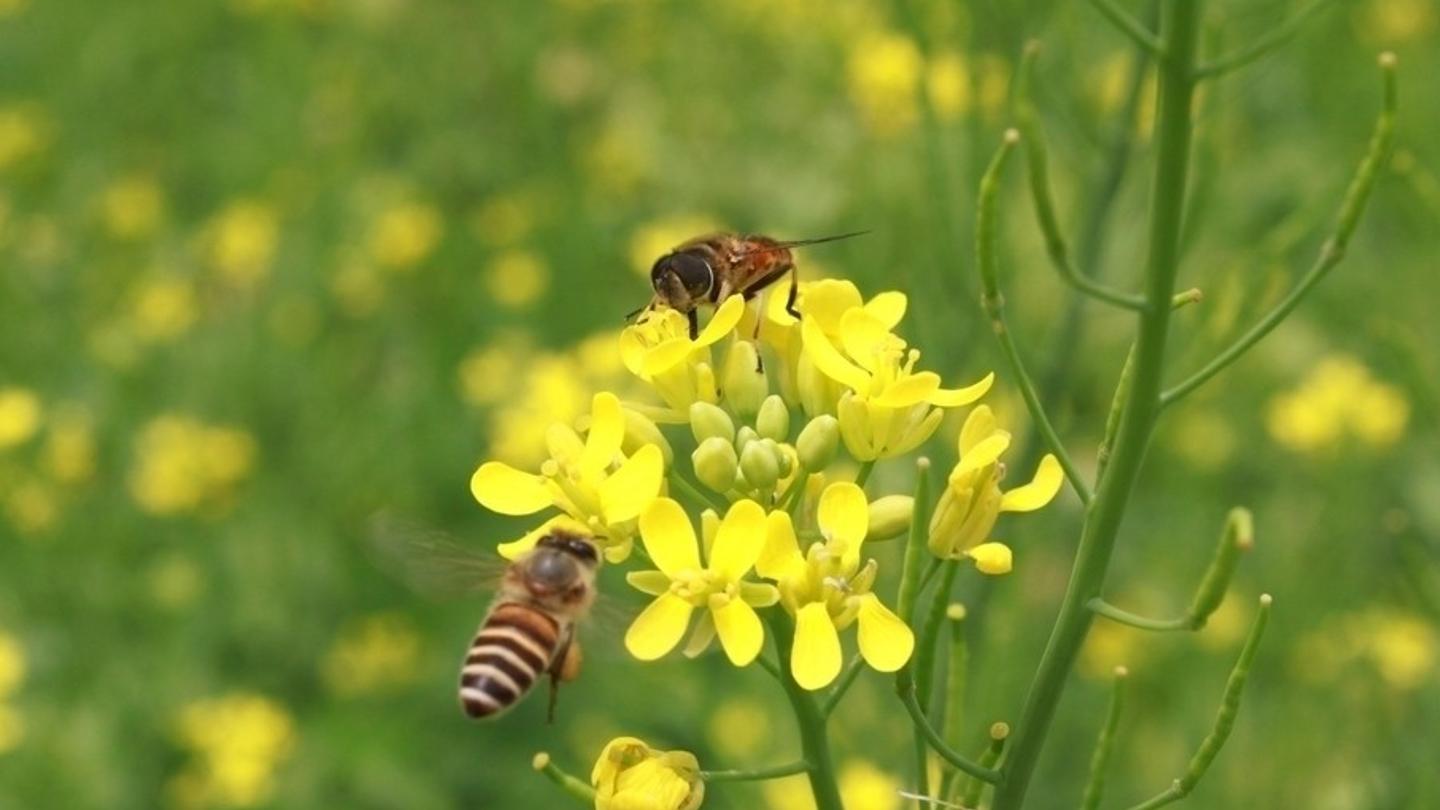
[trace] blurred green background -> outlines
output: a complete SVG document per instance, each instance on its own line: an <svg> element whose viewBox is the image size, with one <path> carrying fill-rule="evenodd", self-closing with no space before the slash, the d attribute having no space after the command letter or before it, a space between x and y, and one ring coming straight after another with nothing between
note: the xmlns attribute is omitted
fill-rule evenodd
<svg viewBox="0 0 1440 810"><path fill-rule="evenodd" d="M766 675L710 657L642 665L620 654L618 627L593 628L586 674L562 695L559 723L546 727L539 699L486 726L467 722L455 706L455 670L485 602L426 600L369 562L367 518L385 508L484 551L530 526L484 513L467 492L468 475L486 457L534 464L545 424L585 412L592 390L622 378L613 340L621 315L647 299L644 269L671 244L716 225L796 238L869 227L870 236L804 253L802 270L911 293L905 332L951 380L1000 366L975 302L969 239L974 183L1009 119L1009 80L1024 40L1043 40L1037 91L1066 231L1113 284L1132 284L1143 246L1151 82L1126 44L1085 3L813 0L462 2L387 0L0 0L0 807L557 808L566 800L528 770L537 749L582 775L609 737L624 733L695 752L709 768L792 760L792 723ZM1168 785L1205 732L1257 592L1273 591L1278 605L1233 737L1189 807L1440 808L1440 457L1437 442L1440 101L1440 12L1432 0L1349 0L1321 13L1287 49L1207 88L1200 105L1195 190L1182 286L1201 286L1207 299L1177 316L1172 374L1198 366L1285 291L1317 251L1379 106L1376 52L1391 47L1402 65L1398 150L1344 263L1276 335L1168 417L1151 452L1110 580L1116 602L1162 614L1183 608L1230 505L1256 511L1258 547L1242 564L1235 597L1202 634L1152 637L1098 623L1031 792L1035 809L1074 806L1115 663L1134 673L1109 795L1129 804ZM1003 201L1011 316L1071 447L1091 465L1131 319L1072 297L1049 269L1018 176ZM989 721L1014 720L1064 584L1081 516L1071 496L1003 532L1017 550L1016 573L983 587L973 570L962 576L976 667L966 708L977 746ZM894 808L911 734L886 680L866 674L833 728L855 810ZM1211 0L1210 53L1270 31L1300 4ZM707 808L805 807L804 789L791 779L765 787L715 786ZM1027 421L1003 371L992 405L1019 430ZM906 465L880 465L871 493L907 490ZM641 603L610 570L604 587L623 611ZM950 424L932 449L942 466L954 460ZM1127 170L1114 172L1116 142L1130 144Z"/></svg>

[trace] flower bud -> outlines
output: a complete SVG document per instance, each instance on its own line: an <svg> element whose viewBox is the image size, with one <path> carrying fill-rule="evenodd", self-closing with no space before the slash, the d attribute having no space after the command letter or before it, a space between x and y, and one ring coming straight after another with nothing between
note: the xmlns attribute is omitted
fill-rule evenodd
<svg viewBox="0 0 1440 810"><path fill-rule="evenodd" d="M673 462L673 450L662 432L650 418L626 407L623 411L625 426L622 450L628 458L646 444L653 444L661 448L666 468Z"/></svg>
<svg viewBox="0 0 1440 810"><path fill-rule="evenodd" d="M735 438L734 422L724 410L713 404L706 402L695 402L690 407L689 413L691 428L697 442L702 444L711 438L722 438L727 444Z"/></svg>
<svg viewBox="0 0 1440 810"><path fill-rule="evenodd" d="M703 547L706 559L710 558L713 546L721 521L719 514L714 509L705 509L701 514L700 519Z"/></svg>
<svg viewBox="0 0 1440 810"><path fill-rule="evenodd" d="M905 534L908 530L912 520L914 505L914 497L902 495L892 495L879 498L869 504L869 525L866 537L866 542L890 540Z"/></svg>
<svg viewBox="0 0 1440 810"><path fill-rule="evenodd" d="M762 369L756 344L748 340L736 340L727 353L722 383L725 400L736 414L746 420L753 418L758 412L770 388L765 373Z"/></svg>
<svg viewBox="0 0 1440 810"><path fill-rule="evenodd" d="M836 403L842 390L812 363L807 354L802 353L796 368L796 387L803 410L807 415L816 416L834 412Z"/></svg>
<svg viewBox="0 0 1440 810"><path fill-rule="evenodd" d="M790 424L790 415L783 399L777 395L771 395L762 402L755 424L759 436L779 442L785 441L789 434Z"/></svg>
<svg viewBox="0 0 1440 810"><path fill-rule="evenodd" d="M746 446L759 438L758 433L752 428L748 426L742 426L736 434L735 442L734 443L738 452L743 452Z"/></svg>
<svg viewBox="0 0 1440 810"><path fill-rule="evenodd" d="M762 441L750 441L740 453L740 468L748 484L756 491L768 491L773 489L779 477L779 465L775 452Z"/></svg>
<svg viewBox="0 0 1440 810"><path fill-rule="evenodd" d="M829 415L822 415L814 418L802 430L796 442L796 449L802 466L808 471L820 471L829 466L834 460L838 452L840 437L838 419Z"/></svg>
<svg viewBox="0 0 1440 810"><path fill-rule="evenodd" d="M1002 543L994 542L987 542L974 547L967 552L968 556L973 560L978 570L989 575L1001 575L1009 573L1013 566L1013 559L1011 549Z"/></svg>
<svg viewBox="0 0 1440 810"><path fill-rule="evenodd" d="M730 442L717 436L713 436L702 441L692 455L692 462L697 478L708 487L717 492L727 492L733 485L737 476L738 460L735 448Z"/></svg>
<svg viewBox="0 0 1440 810"><path fill-rule="evenodd" d="M782 479L788 479L795 468L795 450L791 445L777 445L778 453L777 457L779 466L780 475Z"/></svg>

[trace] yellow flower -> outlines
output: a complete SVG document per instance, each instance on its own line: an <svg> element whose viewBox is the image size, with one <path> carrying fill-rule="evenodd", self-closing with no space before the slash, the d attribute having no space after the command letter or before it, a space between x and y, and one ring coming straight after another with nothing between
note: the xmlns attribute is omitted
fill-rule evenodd
<svg viewBox="0 0 1440 810"><path fill-rule="evenodd" d="M654 500L640 517L640 531L645 548L658 569L627 574L629 584L657 598L637 617L624 638L627 649L638 659L648 661L662 657L680 642L695 608L706 608L686 653L699 654L717 634L728 659L736 666L748 666L760 652L764 637L762 624L754 608L773 605L779 597L774 586L744 581L766 542L766 511L755 501L741 500L732 505L714 532L713 543L709 543L708 565L701 562L699 544L688 516L678 503L666 497Z"/></svg>
<svg viewBox="0 0 1440 810"><path fill-rule="evenodd" d="M902 804L900 793L901 785L895 777L878 768L871 762L860 760L851 760L842 765L839 776L839 788L848 810L899 810Z"/></svg>
<svg viewBox="0 0 1440 810"><path fill-rule="evenodd" d="M15 638L4 631L0 631L0 702L14 695L25 676L26 668L26 660L23 648Z"/></svg>
<svg viewBox="0 0 1440 810"><path fill-rule="evenodd" d="M493 246L503 246L517 243L529 236L535 225L537 207L534 193L521 192L497 196L482 203L471 217L470 224L473 232L481 241Z"/></svg>
<svg viewBox="0 0 1440 810"><path fill-rule="evenodd" d="M38 534L50 530L58 520L60 510L55 491L52 487L39 480L24 480L8 486L3 496L5 510L11 523L22 532L28 534Z"/></svg>
<svg viewBox="0 0 1440 810"><path fill-rule="evenodd" d="M1379 612L1363 623L1364 632L1356 635L1370 638L1370 657L1384 680L1395 688L1405 690L1415 689L1427 683L1433 683L1432 677L1440 658L1440 648L1434 628L1419 618L1407 615Z"/></svg>
<svg viewBox="0 0 1440 810"><path fill-rule="evenodd" d="M131 494L145 511L158 515L173 515L218 503L222 506L235 484L247 477L253 465L256 452L254 440L248 433L234 428L209 426L187 416L165 415L150 421L142 430L136 444L136 458L128 479Z"/></svg>
<svg viewBox="0 0 1440 810"><path fill-rule="evenodd" d="M471 478L471 492L484 507L504 515L529 515L555 506L597 538L611 563L623 561L630 553L637 518L661 491L664 471L663 451L653 443L641 447L627 458L621 451L625 435L625 415L618 399L610 392L600 392L593 397L589 431L583 442L572 427L559 423L551 425L546 435L549 455L538 474L526 473L497 460L484 463ZM498 551L509 560L534 546L545 526L515 541L501 544Z"/></svg>
<svg viewBox="0 0 1440 810"><path fill-rule="evenodd" d="M40 399L29 389L17 387L0 388L0 450L21 444L30 439L38 430L43 414Z"/></svg>
<svg viewBox="0 0 1440 810"><path fill-rule="evenodd" d="M620 737L610 741L604 748L592 771L591 782L596 790L596 810L696 810L704 799L705 785L700 776L698 761L692 753L681 751L665 752L650 748L644 741L631 737Z"/></svg>
<svg viewBox="0 0 1440 810"><path fill-rule="evenodd" d="M914 650L914 637L910 628L871 592L877 567L873 559L861 565L861 547L868 531L869 507L864 491L853 483L841 482L828 485L821 494L815 518L823 541L814 543L802 555L790 516L783 512L772 513L767 520L765 548L756 566L761 575L777 582L785 609L796 617L796 629L790 664L795 679L804 689L817 690L831 683L840 672L842 653L838 632L858 621L858 645L864 661L877 671L894 672L904 665Z"/></svg>
<svg viewBox="0 0 1440 810"><path fill-rule="evenodd" d="M847 63L847 74L850 96L860 110L864 123L876 134L882 136L896 135L912 127L917 120L916 89L924 67L923 59L918 48L912 40L896 33L877 31L860 38L852 47Z"/></svg>
<svg viewBox="0 0 1440 810"><path fill-rule="evenodd" d="M893 324L862 307L850 307L839 319L839 348L818 317L807 311L801 325L805 354L820 372L849 389L839 399L838 414L843 438L850 453L857 460L868 461L902 455L918 447L934 433L944 415L941 409L963 406L983 397L993 383L994 373L969 386L958 389L943 389L938 373L913 370L921 354L890 331Z"/></svg>
<svg viewBox="0 0 1440 810"><path fill-rule="evenodd" d="M217 804L247 806L262 803L273 793L275 768L292 752L295 740L293 720L281 705L263 696L243 693L193 703L185 707L178 718L177 731L180 742L194 754L196 761L178 777L172 788L187 804Z"/></svg>
<svg viewBox="0 0 1440 810"><path fill-rule="evenodd" d="M1269 403L1266 414L1266 428L1276 441L1293 450L1315 453L1337 450L1351 437L1375 449L1386 449L1402 437L1408 420L1410 405L1396 387L1377 381L1360 361L1348 356L1329 357L1319 363L1295 390L1277 395Z"/></svg>
<svg viewBox="0 0 1440 810"><path fill-rule="evenodd" d="M415 676L420 644L419 636L404 618L396 615L381 614L367 617L344 631L325 654L322 666L322 676L332 691L342 695L358 695L372 692L409 681Z"/></svg>
<svg viewBox="0 0 1440 810"><path fill-rule="evenodd" d="M0 755L14 749L23 741L25 733L24 721L19 711L9 704L0 703Z"/></svg>
<svg viewBox="0 0 1440 810"><path fill-rule="evenodd" d="M378 265L396 270L410 269L428 257L439 243L444 227L440 213L432 206L415 203L402 203L385 210L376 221L370 236L370 254Z"/></svg>
<svg viewBox="0 0 1440 810"><path fill-rule="evenodd" d="M952 121L968 113L972 105L972 93L970 71L963 56L954 52L938 55L929 65L926 79L927 89L937 116L941 121Z"/></svg>
<svg viewBox="0 0 1440 810"><path fill-rule="evenodd" d="M153 178L146 176L133 176L116 180L103 190L100 202L100 216L106 231L116 239L136 239L151 235L163 220L165 204L163 191Z"/></svg>
<svg viewBox="0 0 1440 810"><path fill-rule="evenodd" d="M671 411L667 414L655 414L661 421L686 422L689 407L696 402L718 402L719 398L709 347L732 333L744 314L746 307L742 296L732 296L720 305L705 328L692 341L686 317L676 310L666 308L647 312L641 320L623 330L620 340L620 353L625 366L634 374L652 386Z"/></svg>
<svg viewBox="0 0 1440 810"><path fill-rule="evenodd" d="M1010 568L1010 549L998 543L986 542L1001 512L1027 512L1041 508L1056 496L1064 479L1057 458L1049 454L1042 458L1034 478L1029 484L1006 491L999 489L1005 468L998 458L1009 446L1011 434L998 428L992 412L986 405L973 410L962 427L959 439L959 461L950 474L947 488L940 496L931 522L929 545L933 553L943 558L972 557L982 572L993 574L1006 573Z"/></svg>
<svg viewBox="0 0 1440 810"><path fill-rule="evenodd" d="M208 227L208 256L210 264L226 281L241 287L251 286L268 275L278 241L279 220L271 207L256 200L238 200L222 211Z"/></svg>
<svg viewBox="0 0 1440 810"><path fill-rule="evenodd" d="M0 171L46 150L50 139L49 121L41 109L32 104L21 103L0 107Z"/></svg>
<svg viewBox="0 0 1440 810"><path fill-rule="evenodd" d="M131 318L134 333L143 340L158 342L171 340L185 333L197 319L197 304L194 286L188 279L172 276L162 276L143 282L135 294L131 311Z"/></svg>
<svg viewBox="0 0 1440 810"><path fill-rule="evenodd" d="M489 296L497 303L507 308L518 309L526 307L544 295L549 285L549 269L539 256L530 251L512 250L502 254L492 261L487 270L485 283Z"/></svg>
<svg viewBox="0 0 1440 810"><path fill-rule="evenodd" d="M347 315L358 318L366 316L374 312L383 300L385 291L384 282L380 274L371 265L358 261L348 261L339 268L330 279L330 291Z"/></svg>

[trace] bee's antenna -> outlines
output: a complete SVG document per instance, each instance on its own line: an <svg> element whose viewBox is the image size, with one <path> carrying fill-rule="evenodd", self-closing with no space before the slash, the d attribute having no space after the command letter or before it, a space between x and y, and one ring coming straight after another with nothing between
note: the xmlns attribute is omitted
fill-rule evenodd
<svg viewBox="0 0 1440 810"><path fill-rule="evenodd" d="M851 238L871 233L869 229L809 239L781 241L774 245L743 252L740 256L750 256L797 247L813 245Z"/></svg>

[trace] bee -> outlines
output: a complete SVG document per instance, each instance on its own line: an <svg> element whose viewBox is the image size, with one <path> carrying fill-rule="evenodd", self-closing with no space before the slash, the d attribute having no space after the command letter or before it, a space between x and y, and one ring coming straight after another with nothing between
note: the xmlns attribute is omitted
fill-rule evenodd
<svg viewBox="0 0 1440 810"><path fill-rule="evenodd" d="M649 305L631 314L631 318L659 304L686 314L691 340L698 336L697 308L702 305L716 305L738 292L748 301L787 274L795 274L792 248L846 239L867 232L858 231L813 239L782 241L758 234L715 233L688 240L657 260L651 269L650 275L654 296ZM793 316L800 317L795 306L798 285L791 283L785 309Z"/></svg>
<svg viewBox="0 0 1440 810"><path fill-rule="evenodd" d="M589 611L595 599L597 572L600 564L596 547L590 539L556 529L539 539L535 547L513 561L506 569L498 591L464 659L459 680L459 700L464 713L475 720L496 716L522 700L542 674L550 675L549 719L553 721L559 683L576 678L581 664L581 647L575 636L576 625Z"/></svg>

